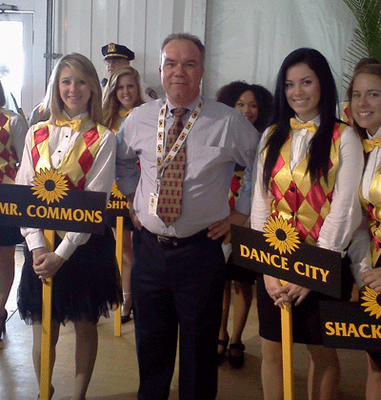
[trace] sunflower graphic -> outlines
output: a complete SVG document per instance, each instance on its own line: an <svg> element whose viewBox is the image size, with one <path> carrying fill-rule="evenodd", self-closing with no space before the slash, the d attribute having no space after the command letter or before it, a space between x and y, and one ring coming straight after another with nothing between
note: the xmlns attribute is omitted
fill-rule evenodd
<svg viewBox="0 0 381 400"><path fill-rule="evenodd" d="M69 190L67 180L62 174L57 171L53 169L49 169L45 168L36 173L34 180L31 184L36 185L31 189L35 192L33 194L44 201L46 201L48 205L56 200L57 202L65 196L67 196L67 191Z"/></svg>
<svg viewBox="0 0 381 400"><path fill-rule="evenodd" d="M365 285L365 289L362 293L362 299L363 301L361 305L365 308L364 312L369 312L370 316L375 315L377 319L381 316L381 293L377 292L373 289Z"/></svg>
<svg viewBox="0 0 381 400"><path fill-rule="evenodd" d="M264 227L264 237L267 237L266 241L276 250L283 254L287 252L290 254L298 248L301 242L298 238L298 234L294 227L289 223L281 217L270 217L266 223Z"/></svg>
<svg viewBox="0 0 381 400"><path fill-rule="evenodd" d="M111 191L111 195L115 198L119 199L120 200L124 198L126 197L124 196L123 195L119 190L115 182L116 181L114 181Z"/></svg>

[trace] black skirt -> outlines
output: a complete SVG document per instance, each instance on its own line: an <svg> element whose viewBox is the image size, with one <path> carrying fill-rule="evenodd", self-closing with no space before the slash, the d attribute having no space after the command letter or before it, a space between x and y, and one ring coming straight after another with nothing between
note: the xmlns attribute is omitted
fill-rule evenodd
<svg viewBox="0 0 381 400"><path fill-rule="evenodd" d="M227 280L231 280L243 282L247 282L253 285L255 284L257 274L256 272L243 267L237 265L233 263L231 254L230 256L227 263L227 273L226 278Z"/></svg>
<svg viewBox="0 0 381 400"><path fill-rule="evenodd" d="M381 369L381 352L377 351L367 351L367 352L379 369L380 371Z"/></svg>
<svg viewBox="0 0 381 400"><path fill-rule="evenodd" d="M20 228L11 226L0 225L0 246L14 246L23 242L25 240L24 239L20 232Z"/></svg>
<svg viewBox="0 0 381 400"><path fill-rule="evenodd" d="M328 296L317 292L311 291L299 305L292 307L293 342L297 343L314 344L323 344L323 340L321 322L319 308L319 300L338 300ZM269 296L265 287L263 276L262 274L257 274L257 301L259 324L259 335L265 339L277 342L281 342L281 321L280 308L274 305L274 300ZM350 300L353 284L353 278L350 272L349 263L349 258L345 257L342 261L342 295L341 300L348 301Z"/></svg>
<svg viewBox="0 0 381 400"><path fill-rule="evenodd" d="M122 300L121 282L115 256L115 242L110 228L106 228L105 235L92 235L86 244L78 246L68 261L64 263L53 278L52 317L56 321L63 324L69 321L86 321L96 323L101 316L109 317L109 310L116 307ZM32 253L25 249L25 259L18 291L18 305L21 318L28 323L41 322L42 306L42 283L35 273L32 266ZM55 248L62 241L56 234L55 241Z"/></svg>

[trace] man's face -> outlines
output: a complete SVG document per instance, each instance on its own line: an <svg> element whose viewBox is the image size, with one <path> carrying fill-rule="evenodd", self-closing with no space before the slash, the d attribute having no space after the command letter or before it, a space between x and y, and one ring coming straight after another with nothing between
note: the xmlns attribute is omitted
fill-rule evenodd
<svg viewBox="0 0 381 400"><path fill-rule="evenodd" d="M112 73L116 71L118 69L128 66L130 66L130 61L127 60L123 58L111 58L104 60L106 66L106 70L109 77L110 77Z"/></svg>
<svg viewBox="0 0 381 400"><path fill-rule="evenodd" d="M203 76L204 70L202 66L202 60L200 52L197 46L192 41L181 39L170 41L163 49L162 54L161 65L159 69L162 85L166 93L168 99L175 107L183 107L194 101L199 94L199 88L201 80Z"/></svg>

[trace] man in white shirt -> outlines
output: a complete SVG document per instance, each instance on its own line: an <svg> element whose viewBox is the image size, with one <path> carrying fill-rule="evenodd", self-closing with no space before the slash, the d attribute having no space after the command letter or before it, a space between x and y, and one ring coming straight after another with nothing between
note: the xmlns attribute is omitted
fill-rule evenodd
<svg viewBox="0 0 381 400"><path fill-rule="evenodd" d="M184 400L214 400L217 392L217 346L222 307L222 297L225 275L225 262L221 246L223 238L229 234L231 223L243 225L250 213L251 171L259 138L258 132L239 111L200 96L200 84L204 70L205 49L198 38L189 34L172 34L164 40L161 52L160 74L166 98L146 103L132 111L118 135L117 164L117 183L120 190L129 197L131 214L137 229L134 233L134 263L132 269L132 291L140 377L139 400L168 399L176 355L177 337L180 328L180 354L179 399ZM171 186L182 187L181 210L174 220L169 221L161 215L160 200L165 188L167 170L177 171L174 166L182 155L185 146L184 180ZM246 167L246 179L234 212L229 212L228 193L236 162ZM182 130L170 151L164 151L177 114L182 112ZM140 169L135 165L140 159ZM172 152L176 154L169 160Z"/></svg>

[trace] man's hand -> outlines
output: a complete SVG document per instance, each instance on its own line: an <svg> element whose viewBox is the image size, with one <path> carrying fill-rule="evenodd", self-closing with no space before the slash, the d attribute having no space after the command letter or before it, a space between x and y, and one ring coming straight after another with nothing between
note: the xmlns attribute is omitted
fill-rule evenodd
<svg viewBox="0 0 381 400"><path fill-rule="evenodd" d="M230 242L231 236L230 234L231 224L242 226L244 225L248 217L248 215L243 214L236 210L234 210L229 216L222 220L218 221L212 224L208 227L209 231L208 235L212 240L216 240L222 236L225 236L224 243L226 244Z"/></svg>

